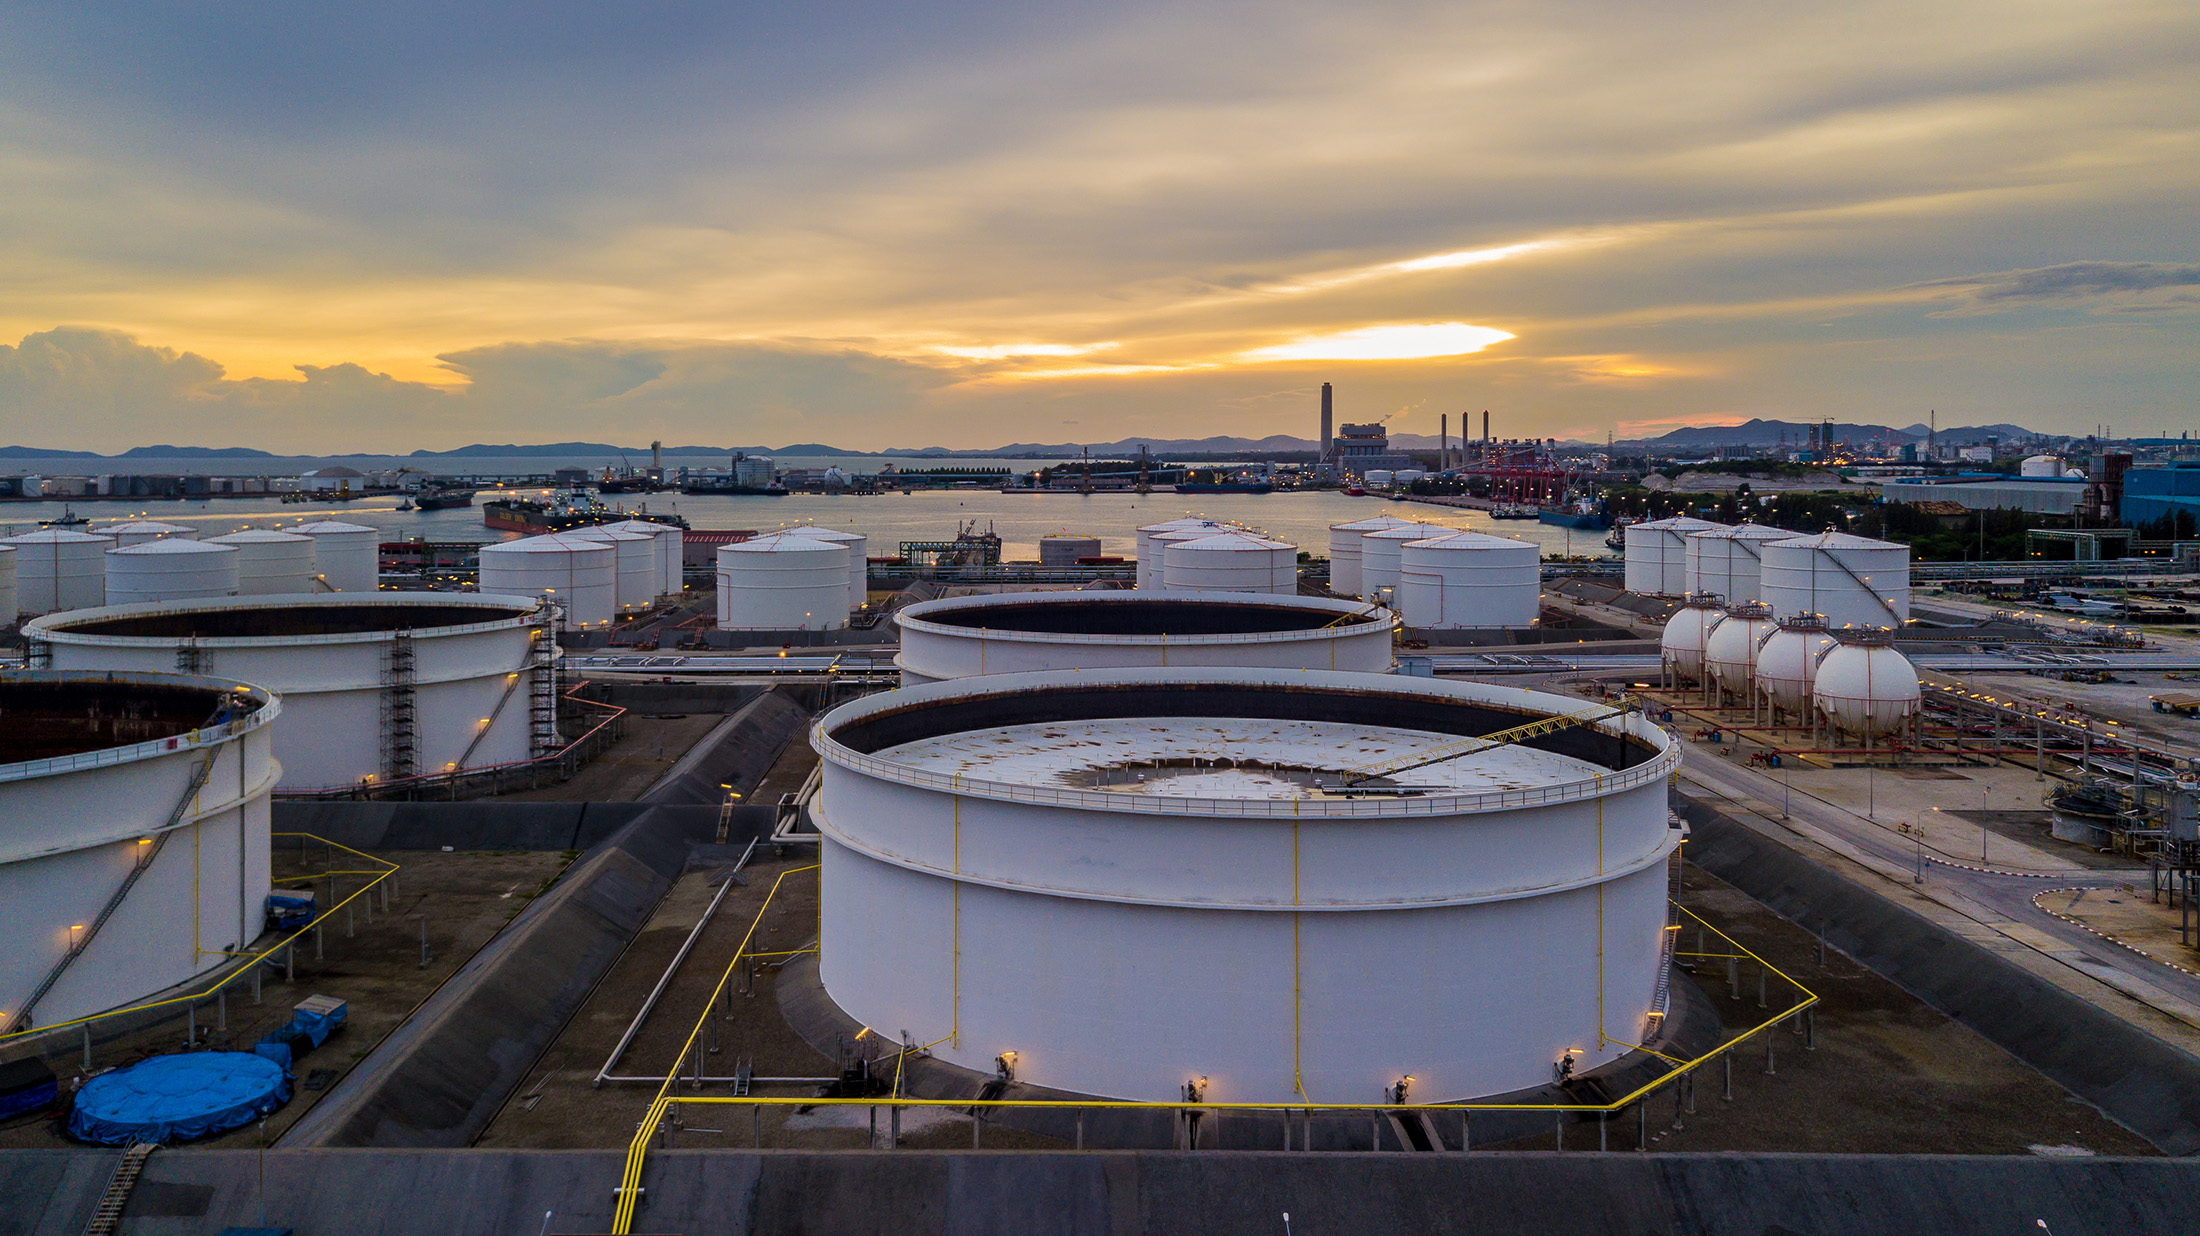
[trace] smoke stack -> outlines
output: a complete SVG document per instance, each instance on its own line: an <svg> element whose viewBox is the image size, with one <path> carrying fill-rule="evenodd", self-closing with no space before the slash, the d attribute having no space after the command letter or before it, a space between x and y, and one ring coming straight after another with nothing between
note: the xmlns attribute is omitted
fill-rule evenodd
<svg viewBox="0 0 2200 1236"><path fill-rule="evenodd" d="M1437 465L1439 472L1447 467L1448 459L1448 414L1440 414L1440 425L1439 456Z"/></svg>
<svg viewBox="0 0 2200 1236"><path fill-rule="evenodd" d="M1483 416L1483 431L1482 438L1485 444L1489 442L1491 438L1490 423L1490 412L1484 409Z"/></svg>
<svg viewBox="0 0 2200 1236"><path fill-rule="evenodd" d="M1321 439L1321 458L1326 461L1331 454L1333 435L1332 412L1332 389L1330 383L1324 382L1321 389L1320 431Z"/></svg>

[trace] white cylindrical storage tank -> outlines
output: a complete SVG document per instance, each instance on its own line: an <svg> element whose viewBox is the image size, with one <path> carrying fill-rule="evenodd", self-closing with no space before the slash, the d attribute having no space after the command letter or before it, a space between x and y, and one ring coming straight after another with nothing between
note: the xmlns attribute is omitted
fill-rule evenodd
<svg viewBox="0 0 2200 1236"><path fill-rule="evenodd" d="M1400 486L1408 485L1427 476L1427 470L1418 468L1396 469L1392 475L1393 483Z"/></svg>
<svg viewBox="0 0 2200 1236"><path fill-rule="evenodd" d="M1397 600L1405 627L1430 630L1533 627L1540 613L1541 581L1539 548L1531 543L1474 532L1456 532L1402 545Z"/></svg>
<svg viewBox="0 0 2200 1236"><path fill-rule="evenodd" d="M1415 521L1389 516L1378 516L1330 525L1329 553L1330 559L1330 591L1345 596L1362 596L1364 592L1362 578L1363 535L1390 528L1415 526Z"/></svg>
<svg viewBox="0 0 2200 1236"><path fill-rule="evenodd" d="M682 529L674 525L638 519L598 526L607 531L651 536L657 565L655 587L657 595L676 596L684 592L684 537Z"/></svg>
<svg viewBox="0 0 2200 1236"><path fill-rule="evenodd" d="M1388 486L1393 483L1395 474L1392 470L1384 469L1368 469L1361 475L1365 484L1376 486Z"/></svg>
<svg viewBox="0 0 2200 1236"><path fill-rule="evenodd" d="M551 673L547 611L530 596L379 592L207 600L113 606L52 616L29 625L25 632L48 643L54 668L78 671L155 671L174 668L186 656L208 672L254 682L279 694L286 709L275 752L282 765L281 789L287 792L325 791L521 762L561 746L552 717L535 715L537 677ZM394 678L390 668L401 648L410 675Z"/></svg>
<svg viewBox="0 0 2200 1236"><path fill-rule="evenodd" d="M1660 647L1662 669L1677 682L1692 684L1702 681L1705 671L1705 649L1712 632L1724 617L1723 599L1713 594L1695 594L1688 597L1681 608L1669 618L1663 630Z"/></svg>
<svg viewBox="0 0 2200 1236"><path fill-rule="evenodd" d="M717 591L718 627L730 630L836 630L846 626L849 589L848 544L795 533L776 533L720 547L717 552Z"/></svg>
<svg viewBox="0 0 2200 1236"><path fill-rule="evenodd" d="M1688 517L1673 517L1627 525L1624 530L1624 585L1627 591L1643 595L1685 596L1687 592L1687 539L1690 535L1724 529L1726 525Z"/></svg>
<svg viewBox="0 0 2200 1236"><path fill-rule="evenodd" d="M1102 543L1099 537L1058 534L1041 536L1038 543L1039 563L1042 567L1074 567L1083 559L1102 556Z"/></svg>
<svg viewBox="0 0 2200 1236"><path fill-rule="evenodd" d="M608 542L550 534L483 546L479 556L479 589L485 593L551 598L563 611L563 625L572 629L605 626L614 620L617 603L616 548Z"/></svg>
<svg viewBox="0 0 2200 1236"><path fill-rule="evenodd" d="M1242 592L1295 595L1297 590L1297 546L1239 531L1167 544L1163 550L1163 581L1170 592Z"/></svg>
<svg viewBox="0 0 2200 1236"><path fill-rule="evenodd" d="M2053 455L2041 454L2024 459L2020 465L2020 476L2028 478L2057 478L2064 475L2064 467L2062 459Z"/></svg>
<svg viewBox="0 0 2200 1236"><path fill-rule="evenodd" d="M786 530L792 534L841 544L847 550L847 609L851 612L861 610L868 600L868 570L867 537L863 534L811 526L803 526Z"/></svg>
<svg viewBox="0 0 2200 1236"><path fill-rule="evenodd" d="M586 526L570 530L562 535L610 544L614 550L615 602L619 613L639 613L654 603L662 578L662 566L655 537L645 534L612 530L601 526Z"/></svg>
<svg viewBox="0 0 2200 1236"><path fill-rule="evenodd" d="M105 551L115 546L112 538L60 529L44 529L0 541L17 549L17 612L34 615L99 605L104 601Z"/></svg>
<svg viewBox="0 0 2200 1236"><path fill-rule="evenodd" d="M1733 604L1760 600L1760 572L1764 544L1796 538L1797 534L1786 530L1750 523L1685 536L1684 561L1685 592L1717 594Z"/></svg>
<svg viewBox="0 0 2200 1236"><path fill-rule="evenodd" d="M1910 547L1841 533L1830 532L1766 544L1763 548L1760 593L1778 616L1805 613L1823 614L1829 627L1901 627L1910 616Z"/></svg>
<svg viewBox="0 0 2200 1236"><path fill-rule="evenodd" d="M230 546L238 552L238 593L245 596L311 593L316 591L314 577L316 573L315 538L276 531L249 529L209 539L206 543Z"/></svg>
<svg viewBox="0 0 2200 1236"><path fill-rule="evenodd" d="M1380 1094L1407 1074L1420 1101L1467 1099L1548 1085L1562 1055L1587 1072L1660 1040L1668 884L1680 833L1669 826L1665 779L1678 763L1672 739L1637 715L1566 728L1546 741L1457 750L1462 740L1553 716L1605 711L1579 700L1482 684L1314 671L1146 669L988 676L902 689L835 708L811 732L822 761L819 974L826 994L856 1023L903 1029L979 1081L1012 1052L1017 1083L1115 1099L1175 1101L1194 1077L1212 1102L1276 1103ZM1414 763L1399 795L1345 795L1323 789L1380 767Z"/></svg>
<svg viewBox="0 0 2200 1236"><path fill-rule="evenodd" d="M1812 691L1813 707L1834 731L1864 740L1900 732L1919 711L1921 692L1915 667L1892 646L1891 631L1885 628L1840 632L1839 645L1827 651L1818 664Z"/></svg>
<svg viewBox="0 0 2200 1236"><path fill-rule="evenodd" d="M113 537L120 549L149 541L169 538L196 539L198 534L194 527L152 520L140 520L107 525L101 529L101 534Z"/></svg>
<svg viewBox="0 0 2200 1236"><path fill-rule="evenodd" d="M1392 637L1399 620L1391 611L1335 599L1252 594L1060 591L959 597L916 603L895 612L901 643L897 660L903 686L995 673L1140 667L1220 667L1327 670L1380 674L1393 668Z"/></svg>
<svg viewBox="0 0 2200 1236"><path fill-rule="evenodd" d="M1749 699L1752 693L1755 667L1760 647L1773 630L1772 610L1760 602L1727 606L1724 616L1711 630L1705 642L1704 659L1705 674L1722 698Z"/></svg>
<svg viewBox="0 0 2200 1236"><path fill-rule="evenodd" d="M90 674L50 670L0 672L0 813L0 904L8 907L8 943L0 958L0 1032L47 1026L134 1004L217 968L262 934L269 881L270 795L279 769L270 747L281 705L267 690L233 681L168 673ZM193 786L200 766L210 769L202 787Z"/></svg>
<svg viewBox="0 0 2200 1236"><path fill-rule="evenodd" d="M235 596L239 591L239 554L235 547L181 538L148 540L106 552L105 599L108 605Z"/></svg>
<svg viewBox="0 0 2200 1236"><path fill-rule="evenodd" d="M1428 523L1403 523L1363 534L1360 555L1361 596L1371 599L1378 597L1384 588L1397 589L1400 584L1400 566L1403 546L1410 542L1450 535L1459 530L1443 525Z"/></svg>
<svg viewBox="0 0 2200 1236"><path fill-rule="evenodd" d="M322 583L332 590L344 592L374 592L379 584L379 531L372 527L334 520L319 520L296 525L289 532L313 539L315 568Z"/></svg>
<svg viewBox="0 0 2200 1236"><path fill-rule="evenodd" d="M17 553L12 545L0 544L0 628L13 625L19 612L17 608Z"/></svg>
<svg viewBox="0 0 2200 1236"><path fill-rule="evenodd" d="M1759 651L1754 678L1756 693L1778 713L1794 716L1806 716L1811 708L1818 661L1836 644L1817 615L1797 615L1779 619L1774 632L1766 638Z"/></svg>
<svg viewBox="0 0 2200 1236"><path fill-rule="evenodd" d="M1135 555L1137 567L1136 584L1137 589L1157 590L1162 588L1162 552L1158 538L1165 534L1191 530L1210 535L1224 531L1224 526L1215 521L1199 518L1183 518L1140 527L1136 531Z"/></svg>

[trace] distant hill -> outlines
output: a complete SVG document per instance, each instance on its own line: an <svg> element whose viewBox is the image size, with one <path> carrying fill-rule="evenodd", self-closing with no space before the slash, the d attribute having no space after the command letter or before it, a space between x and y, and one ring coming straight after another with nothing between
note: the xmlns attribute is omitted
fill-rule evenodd
<svg viewBox="0 0 2200 1236"><path fill-rule="evenodd" d="M1757 447L1808 444L1813 427L1811 422L1753 419L1735 426L1689 426L1651 438L1626 440L1625 445L1658 449L1696 449L1729 446ZM1896 443L1923 442L1928 435L1928 426L1921 423L1902 428L1880 425L1835 422L1832 426L1834 441L1860 442L1878 440ZM1933 436L1939 445L1978 445L1990 436L2004 439L2033 437L2035 432L2022 426L2004 423L1992 425L1944 428Z"/></svg>
<svg viewBox="0 0 2200 1236"><path fill-rule="evenodd" d="M261 450L237 447L221 448L179 446L162 444L134 447L113 455L81 450L60 450L19 446L0 447L0 457L19 458L91 459L199 458L278 458L273 453Z"/></svg>

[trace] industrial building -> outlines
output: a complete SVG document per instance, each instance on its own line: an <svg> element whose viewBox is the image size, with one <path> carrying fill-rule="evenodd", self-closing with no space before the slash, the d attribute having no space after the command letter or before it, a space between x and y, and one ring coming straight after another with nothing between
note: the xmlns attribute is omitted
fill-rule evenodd
<svg viewBox="0 0 2200 1236"><path fill-rule="evenodd" d="M272 739L282 706L271 692L239 682L193 675L55 670L0 672L0 816L9 825L0 841L0 906L6 906L8 948L0 949L0 1033L60 1023L137 1001L214 969L258 936L269 883L269 797L279 770Z"/></svg>
<svg viewBox="0 0 2200 1236"><path fill-rule="evenodd" d="M2039 514L2069 516L2084 508L2092 482L2084 477L2040 476L1958 476L1946 479L1920 478L1888 481L1881 491L1887 501L1912 503L1937 500L1955 502L1970 510L2016 509Z"/></svg>
<svg viewBox="0 0 2200 1236"><path fill-rule="evenodd" d="M2122 473L2121 519L2125 526L2138 527L2172 520L2170 535L2180 537L2192 536L2190 529L2200 528L2200 463L2187 462L2160 466L2132 467Z"/></svg>

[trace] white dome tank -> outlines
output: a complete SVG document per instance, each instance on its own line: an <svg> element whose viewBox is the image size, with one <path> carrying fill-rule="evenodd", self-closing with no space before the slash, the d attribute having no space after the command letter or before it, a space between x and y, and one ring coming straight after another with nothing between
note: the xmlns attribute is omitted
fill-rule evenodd
<svg viewBox="0 0 2200 1236"><path fill-rule="evenodd" d="M961 597L921 602L896 611L901 646L896 660L904 686L992 673L1140 667L1257 667L1383 674L1393 668L1392 638L1399 621L1392 612L1334 598L1215 593L1051 591Z"/></svg>
<svg viewBox="0 0 2200 1236"><path fill-rule="evenodd" d="M101 529L101 534L113 537L119 549L149 541L168 538L197 539L197 528L152 520L140 520L107 525Z"/></svg>
<svg viewBox="0 0 2200 1236"><path fill-rule="evenodd" d="M1711 633L1724 617L1723 599L1713 594L1694 594L1687 597L1682 607L1669 618L1662 633L1660 647L1662 668L1678 683L1697 683L1703 680L1705 672L1705 649Z"/></svg>
<svg viewBox="0 0 2200 1236"><path fill-rule="evenodd" d="M550 598L563 609L563 625L571 629L606 626L616 618L616 548L607 542L550 534L484 546L480 552L478 586L483 593Z"/></svg>
<svg viewBox="0 0 2200 1236"><path fill-rule="evenodd" d="M1415 481L1425 478L1428 474L1426 470L1415 468L1394 470L1393 475L1393 483L1401 486L1408 485Z"/></svg>
<svg viewBox="0 0 2200 1236"><path fill-rule="evenodd" d="M315 569L322 583L332 590L344 592L374 592L379 585L379 531L372 527L334 520L316 520L297 525L287 531L313 539Z"/></svg>
<svg viewBox="0 0 2200 1236"><path fill-rule="evenodd" d="M1910 548L1904 545L1833 532L1765 544L1760 586L1761 598L1779 614L1814 613L1823 615L1830 627L1900 627L1910 616Z"/></svg>
<svg viewBox="0 0 2200 1236"><path fill-rule="evenodd" d="M1368 469L1361 475L1365 484L1373 486L1388 486L1393 483L1395 474L1392 470L1384 469Z"/></svg>
<svg viewBox="0 0 2200 1236"><path fill-rule="evenodd" d="M36 615L104 604L105 552L116 544L112 538L61 529L44 529L0 541L17 549L17 604L21 613Z"/></svg>
<svg viewBox="0 0 2200 1236"><path fill-rule="evenodd" d="M847 591L848 610L852 612L861 610L868 600L868 560L866 535L812 526L803 526L787 529L788 533L841 544L848 552L847 568L849 575Z"/></svg>
<svg viewBox="0 0 2200 1236"><path fill-rule="evenodd" d="M1733 604L1759 600L1762 549L1765 544L1796 538L1795 532L1746 522L1735 526L1687 535L1684 543L1684 583L1688 593L1704 592L1720 595Z"/></svg>
<svg viewBox="0 0 2200 1236"><path fill-rule="evenodd" d="M1363 597L1374 600L1384 588L1399 589L1402 549L1406 543L1451 535L1458 530L1448 526L1430 523L1404 523L1362 534L1360 558L1360 579Z"/></svg>
<svg viewBox="0 0 2200 1236"><path fill-rule="evenodd" d="M652 537L657 566L655 587L659 596L679 596L684 590L684 531L677 526L643 519L634 519L600 526L606 530L646 535Z"/></svg>
<svg viewBox="0 0 2200 1236"><path fill-rule="evenodd" d="M1534 626L1540 613L1541 575L1539 548L1530 543L1474 532L1458 532L1403 544L1397 598L1405 627L1430 630L1492 628L1525 628Z"/></svg>
<svg viewBox="0 0 2200 1236"><path fill-rule="evenodd" d="M2063 459L2049 454L2040 454L2024 459L2020 465L2020 476L2028 478L2054 478L2063 476Z"/></svg>
<svg viewBox="0 0 2200 1236"><path fill-rule="evenodd" d="M257 683L282 697L285 712L275 748L284 792L347 790L366 780L388 781L517 763L562 746L553 715L535 715L537 678L549 670L548 613L534 597L459 593L379 592L245 597L113 606L52 616L27 626L26 634L47 643L54 668L76 671L161 671L190 661L206 672ZM393 680L389 669L400 645L410 652L410 680ZM401 716L410 716L409 741L398 742Z"/></svg>
<svg viewBox="0 0 2200 1236"><path fill-rule="evenodd" d="M1722 530L1728 525L1687 517L1672 517L1627 525L1624 530L1624 588L1639 595L1685 596L1688 591L1687 560L1688 537L1694 534Z"/></svg>
<svg viewBox="0 0 2200 1236"><path fill-rule="evenodd" d="M609 544L614 549L615 605L621 614L636 613L647 609L655 600L661 580L661 569L655 537L645 534L610 530L602 526L585 526L572 529L561 535Z"/></svg>
<svg viewBox="0 0 2200 1236"><path fill-rule="evenodd" d="M1705 674L1721 696L1747 700L1751 695L1759 648L1774 628L1771 609L1761 603L1750 602L1728 606L1723 617L1711 630L1706 640L1704 655Z"/></svg>
<svg viewBox="0 0 2200 1236"><path fill-rule="evenodd" d="M1812 690L1813 707L1835 731L1866 739L1899 732L1919 710L1921 694L1919 680L1913 665L1892 646L1890 629L1841 631L1838 646L1827 651L1819 662Z"/></svg>
<svg viewBox="0 0 2200 1236"><path fill-rule="evenodd" d="M1363 596L1362 576L1363 536L1368 533L1396 527L1413 526L1415 521L1385 515L1330 525L1330 590L1340 596Z"/></svg>
<svg viewBox="0 0 2200 1236"><path fill-rule="evenodd" d="M1135 553L1137 569L1136 584L1137 589L1158 590L1163 587L1162 579L1163 559L1159 538L1165 534L1190 531L1211 536L1226 530L1223 524L1203 518L1182 518L1140 527L1136 531ZM1178 539L1198 539L1198 537L1184 537Z"/></svg>
<svg viewBox="0 0 2200 1236"><path fill-rule="evenodd" d="M819 973L826 994L856 1023L907 1029L942 1061L984 1076L1010 1051L1019 1083L1129 1100L1178 1100L1186 1077L1203 1077L1215 1103L1370 1102L1409 1072L1416 1100L1464 1099L1544 1086L1569 1048L1583 1070L1621 1059L1659 1022L1672 857L1682 834L1669 826L1666 781L1678 762L1673 739L1635 714L1562 731L1564 740L1485 747L1444 759L1446 745L1555 715L1603 712L1583 700L1477 683L1314 671L1169 668L994 675L919 686L857 700L825 714L811 732L821 759ZM1359 766L1423 757L1402 796L1330 793Z"/></svg>
<svg viewBox="0 0 2200 1236"><path fill-rule="evenodd" d="M1247 592L1283 595L1297 594L1297 546L1240 531L1165 544L1163 578L1169 592Z"/></svg>
<svg viewBox="0 0 2200 1236"><path fill-rule="evenodd" d="M52 1026L133 1004L223 966L261 934L270 882L270 796L279 769L270 749L282 703L259 686L171 672L92 674L55 670L0 672L0 818L10 823L0 841L0 904L8 908L7 946L0 955L0 1032ZM188 792L201 765L210 767L202 788Z"/></svg>
<svg viewBox="0 0 2200 1236"><path fill-rule="evenodd" d="M206 543L230 546L238 551L238 591L240 595L277 595L316 592L315 540L311 537L269 530L249 529L209 539Z"/></svg>
<svg viewBox="0 0 2200 1236"><path fill-rule="evenodd" d="M1837 643L1826 631L1824 621L1815 615L1795 615L1777 620L1776 628L1759 649L1755 672L1755 692L1777 712L1791 716L1807 716L1811 708L1818 662Z"/></svg>
<svg viewBox="0 0 2200 1236"><path fill-rule="evenodd" d="M720 547L717 553L717 626L729 630L836 630L846 626L849 587L848 544L795 533L776 533Z"/></svg>
<svg viewBox="0 0 2200 1236"><path fill-rule="evenodd" d="M12 545L0 544L0 628L13 625L19 612L17 608L17 552Z"/></svg>
<svg viewBox="0 0 2200 1236"><path fill-rule="evenodd" d="M151 540L105 552L105 597L107 605L234 596L239 590L239 552L231 546L179 538Z"/></svg>

